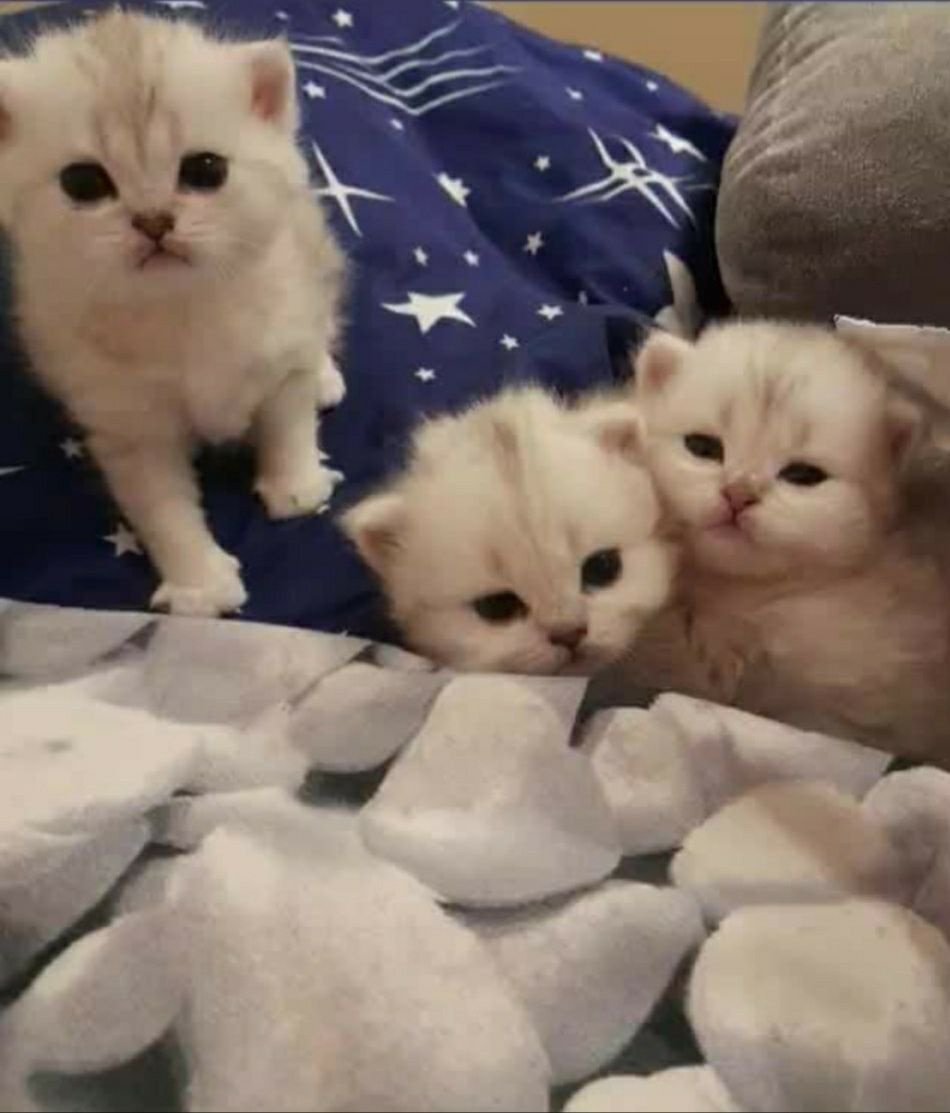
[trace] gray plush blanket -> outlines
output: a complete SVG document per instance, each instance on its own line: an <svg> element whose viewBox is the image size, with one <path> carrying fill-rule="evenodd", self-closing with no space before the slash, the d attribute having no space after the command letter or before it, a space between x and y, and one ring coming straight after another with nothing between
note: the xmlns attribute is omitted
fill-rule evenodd
<svg viewBox="0 0 950 1113"><path fill-rule="evenodd" d="M886 774L886 755L668 693L647 708L591 709L584 680L450 675L400 651L351 639L244 623L77 611L0 601L0 1110L538 1110L775 1109L948 1109L950 1064L950 775L928 769Z"/></svg>

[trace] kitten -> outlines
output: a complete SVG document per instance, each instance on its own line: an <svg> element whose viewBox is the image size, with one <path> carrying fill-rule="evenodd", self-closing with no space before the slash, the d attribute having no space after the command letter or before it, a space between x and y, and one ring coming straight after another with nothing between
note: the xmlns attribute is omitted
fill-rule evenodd
<svg viewBox="0 0 950 1113"><path fill-rule="evenodd" d="M249 435L257 451L257 491L273 518L310 513L330 495L334 476L319 464L315 409L340 401L344 385L330 354L336 335L343 260L308 189L307 167L294 139L297 122L294 67L288 48L281 42L228 43L211 39L194 25L117 11L39 38L27 55L0 60L0 219L15 244L16 309L34 371L86 431L90 450L125 517L148 551L162 579L151 605L184 614L212 615L239 608L246 598L237 560L217 545L205 522L190 457L197 441L219 442Z"/></svg>
<svg viewBox="0 0 950 1113"><path fill-rule="evenodd" d="M883 379L857 349L824 329L756 322L723 325L706 331L696 343L655 333L636 359L635 398L647 427L647 456L663 502L683 530L685 550L677 601L642 633L622 671L627 681L686 691L906 754L950 759L950 671L946 580L939 549L947 550L947 529L933 529L942 484L912 483L905 466L915 439L916 414L886 389Z"/></svg>
<svg viewBox="0 0 950 1113"><path fill-rule="evenodd" d="M639 421L629 403L600 397L579 408L562 405L538 388L507 391L465 412L425 423L415 434L409 467L389 488L360 502L343 517L342 525L385 588L393 616L412 646L438 660L462 669L532 673L587 672L620 656L644 620L665 602L674 570L674 549L661 535L659 507L651 482L639 460Z"/></svg>

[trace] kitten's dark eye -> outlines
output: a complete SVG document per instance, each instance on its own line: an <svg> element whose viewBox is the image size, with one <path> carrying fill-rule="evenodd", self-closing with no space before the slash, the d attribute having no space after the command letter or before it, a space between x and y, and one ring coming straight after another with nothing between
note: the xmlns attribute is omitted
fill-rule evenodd
<svg viewBox="0 0 950 1113"><path fill-rule="evenodd" d="M117 196L117 190L110 176L101 164L94 162L78 162L67 165L60 173L59 180L63 192L73 201L80 204L91 204L107 198Z"/></svg>
<svg viewBox="0 0 950 1113"><path fill-rule="evenodd" d="M827 473L821 468L806 462L794 461L784 467L779 473L779 478L794 485L805 486L815 486L825 481L828 477Z"/></svg>
<svg viewBox="0 0 950 1113"><path fill-rule="evenodd" d="M228 175L228 162L224 157L212 152L199 152L184 156L180 163L178 181L179 188L183 189L210 192L223 187Z"/></svg>
<svg viewBox="0 0 950 1113"><path fill-rule="evenodd" d="M721 462L725 456L721 439L712 435L701 433L689 433L684 438L684 444L688 451L697 458Z"/></svg>
<svg viewBox="0 0 950 1113"><path fill-rule="evenodd" d="M622 558L618 549L613 548L596 551L584 560L581 570L581 578L582 590L589 592L607 587L614 583L620 575L622 570Z"/></svg>
<svg viewBox="0 0 950 1113"><path fill-rule="evenodd" d="M518 595L510 591L505 591L482 596L476 599L471 604L476 613L485 621L494 624L501 624L510 622L527 614L528 609Z"/></svg>

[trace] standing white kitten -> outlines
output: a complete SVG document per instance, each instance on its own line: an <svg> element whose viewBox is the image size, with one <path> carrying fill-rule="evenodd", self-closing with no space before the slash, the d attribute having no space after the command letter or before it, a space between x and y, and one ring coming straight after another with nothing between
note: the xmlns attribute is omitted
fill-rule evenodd
<svg viewBox="0 0 950 1113"><path fill-rule="evenodd" d="M415 436L408 469L387 489L362 501L345 515L342 525L383 584L393 616L415 649L462 669L533 673L588 672L618 658L647 617L665 603L674 571L674 549L661 537L658 499L639 457L640 428L636 413L627 402L596 398L583 407L565 407L538 388L506 392L457 416L444 417L423 425Z"/></svg>
<svg viewBox="0 0 950 1113"><path fill-rule="evenodd" d="M946 586L940 565L940 545L947 545L947 529L934 530L935 512L944 521L948 510L927 497L915 503L902 466L915 431L915 415L888 392L883 380L856 349L823 329L760 322L731 324L709 330L695 343L656 333L636 358L636 397L647 427L647 456L661 496L684 532L685 552L676 605L664 611L633 647L625 675L636 682L684 690L911 755L950 759L950 665Z"/></svg>
<svg viewBox="0 0 950 1113"><path fill-rule="evenodd" d="M335 339L343 260L309 191L306 165L294 141L297 119L293 63L287 47L280 42L226 43L209 38L193 25L115 11L68 30L43 35L26 56L0 60L0 219L15 243L17 305L22 332L35 372L87 431L88 444L126 518L144 544L162 577L151 603L184 614L211 615L237 609L246 599L237 561L216 544L205 521L190 458L197 441L220 442L250 434L257 452L257 490L273 518L311 512L330 495L333 475L319 464L315 409L341 400L344 385L329 353Z"/></svg>

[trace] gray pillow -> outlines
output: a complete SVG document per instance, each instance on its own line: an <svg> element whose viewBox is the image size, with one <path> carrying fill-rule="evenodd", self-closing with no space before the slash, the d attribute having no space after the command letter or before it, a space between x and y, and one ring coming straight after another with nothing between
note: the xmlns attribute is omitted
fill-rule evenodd
<svg viewBox="0 0 950 1113"><path fill-rule="evenodd" d="M765 22L745 116L727 156L717 216L717 246L726 289L740 314L826 320L838 313L880 320L950 325L950 5L941 3L797 3L771 5Z"/></svg>

